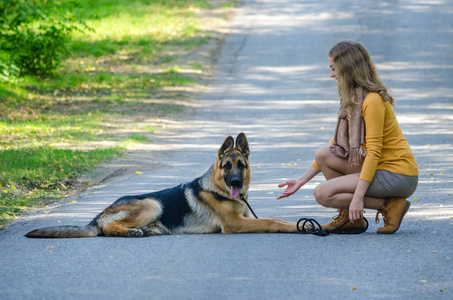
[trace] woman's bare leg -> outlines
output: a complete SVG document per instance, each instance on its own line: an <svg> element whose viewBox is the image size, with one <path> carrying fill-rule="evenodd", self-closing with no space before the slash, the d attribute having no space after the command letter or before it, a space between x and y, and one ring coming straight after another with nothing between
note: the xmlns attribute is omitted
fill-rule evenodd
<svg viewBox="0 0 453 300"><path fill-rule="evenodd" d="M321 170L324 176L328 180L341 176L356 173L360 173L362 165L352 168L348 166L348 159L342 158L336 156L330 151L329 146L323 146L318 149L315 154L315 159L318 166Z"/></svg>
<svg viewBox="0 0 453 300"><path fill-rule="evenodd" d="M349 167L347 159L340 158L336 156L329 150L329 146L325 146L318 149L315 155L316 163L321 170L327 181L320 184L314 189L314 195L317 202L326 207L330 207L340 209L348 209L354 193L359 182L359 176L358 174L361 170L362 165L355 167ZM378 210L385 202L385 198L376 198L366 196L364 199L364 207L366 208Z"/></svg>
<svg viewBox="0 0 453 300"><path fill-rule="evenodd" d="M348 209L356 188L359 181L359 177L358 174L350 174L328 180L318 185L314 191L314 195L317 202L326 207L330 207L340 209ZM384 204L385 200L384 198L377 198L366 196L364 198L364 208L377 210Z"/></svg>

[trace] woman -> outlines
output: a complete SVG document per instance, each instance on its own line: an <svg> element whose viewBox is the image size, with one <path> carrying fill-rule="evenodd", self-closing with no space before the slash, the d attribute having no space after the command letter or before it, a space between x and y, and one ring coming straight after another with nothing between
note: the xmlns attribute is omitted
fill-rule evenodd
<svg viewBox="0 0 453 300"><path fill-rule="evenodd" d="M398 124L393 110L394 100L378 77L375 67L363 45L353 41L342 41L335 45L329 53L329 63L331 70L331 77L337 80L340 99L339 118L334 136L329 145L319 148L315 154L315 162L299 177L278 185L287 189L277 199L287 197L293 194L321 171L327 180L315 188L314 195L317 202L325 207L337 208L339 213L330 224L322 225L322 229L334 229L350 220L342 229L342 233L360 233L366 231L366 223L363 219L363 208L378 210L375 223L379 222L379 214L383 214L384 226L378 229L378 233L390 234L397 231L410 205L406 199L414 193L418 183L418 167L411 150Z"/></svg>

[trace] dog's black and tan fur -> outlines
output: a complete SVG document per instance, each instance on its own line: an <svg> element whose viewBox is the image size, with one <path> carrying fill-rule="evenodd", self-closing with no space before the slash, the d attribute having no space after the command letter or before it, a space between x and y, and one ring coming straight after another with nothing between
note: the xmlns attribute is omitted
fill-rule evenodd
<svg viewBox="0 0 453 300"><path fill-rule="evenodd" d="M167 234L208 233L247 233L284 232L296 231L296 223L288 222L278 219L261 219L249 218L249 210L244 202L247 197L247 193L250 181L250 168L248 158L250 153L247 138L242 132L237 138L234 146L234 140L231 136L227 137L218 152L217 159L208 171L202 176L192 181L172 188L143 195L121 197L97 216L87 225L83 227L73 226L64 226L50 227L33 230L25 236L32 238L73 238L103 236L126 237L140 237Z"/></svg>

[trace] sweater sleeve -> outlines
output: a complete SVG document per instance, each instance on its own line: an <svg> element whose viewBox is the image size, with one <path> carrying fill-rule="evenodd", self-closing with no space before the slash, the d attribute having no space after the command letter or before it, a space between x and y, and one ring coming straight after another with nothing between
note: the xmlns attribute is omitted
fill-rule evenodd
<svg viewBox="0 0 453 300"><path fill-rule="evenodd" d="M365 146L367 154L362 167L360 179L371 182L374 176L379 160L380 160L383 143L383 134L386 109L385 105L381 97L375 93L370 93L363 102L362 111L364 119L366 131Z"/></svg>

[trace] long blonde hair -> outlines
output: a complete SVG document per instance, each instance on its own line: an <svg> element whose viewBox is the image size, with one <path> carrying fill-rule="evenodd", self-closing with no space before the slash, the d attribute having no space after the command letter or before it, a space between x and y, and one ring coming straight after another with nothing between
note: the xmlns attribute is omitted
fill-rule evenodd
<svg viewBox="0 0 453 300"><path fill-rule="evenodd" d="M345 106L350 115L355 103L355 97L354 88L361 85L368 92L375 92L379 94L384 101L388 101L393 107L394 103L394 98L387 92L387 88L381 82L377 74L375 66L371 59L369 54L361 44L357 42L349 40L345 40L338 43L330 50L329 55L333 60L338 78L339 76L338 87L341 104Z"/></svg>

